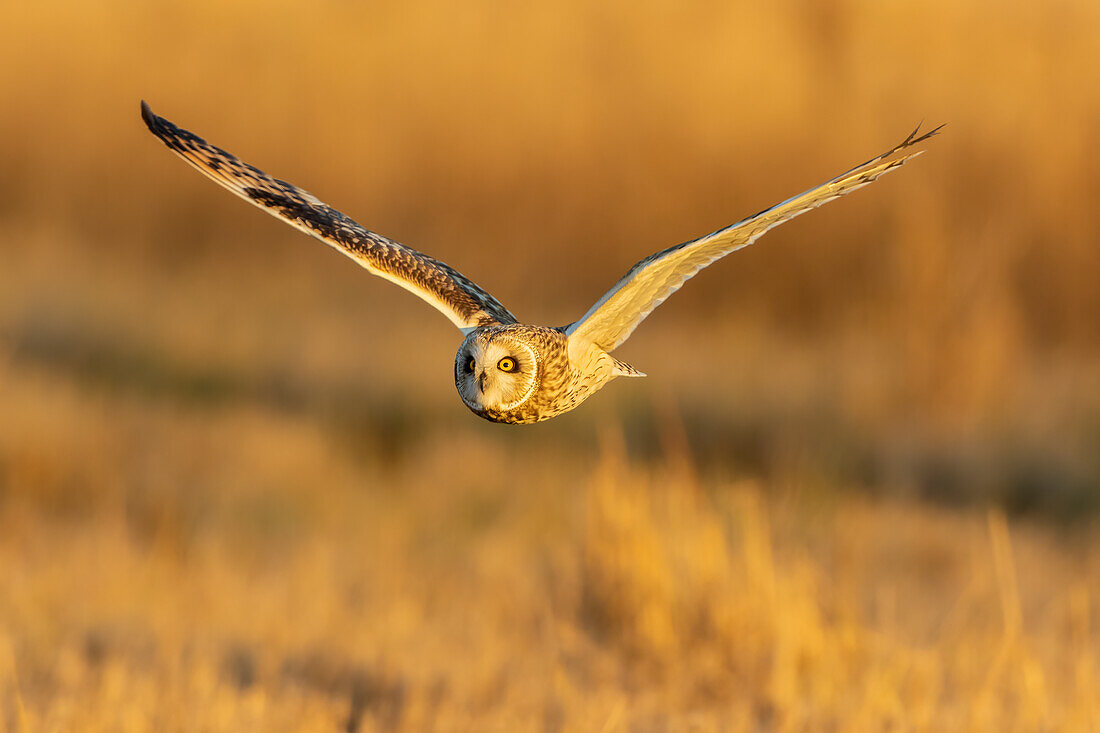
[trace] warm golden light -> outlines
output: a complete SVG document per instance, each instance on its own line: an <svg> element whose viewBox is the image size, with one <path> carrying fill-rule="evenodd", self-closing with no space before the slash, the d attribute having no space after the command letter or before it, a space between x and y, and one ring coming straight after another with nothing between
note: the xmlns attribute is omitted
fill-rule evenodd
<svg viewBox="0 0 1100 733"><path fill-rule="evenodd" d="M53 2L13 6L0 23L0 619L0 730L584 730L1088 730L1100 717L1097 509L1100 505L1100 175L1092 147L1100 118L1099 3L857 0L687 3L289 2ZM791 222L700 274L654 313L616 355L650 376L616 381L577 411L530 429L482 424L454 398L456 329L431 308L229 195L191 170L146 131L137 111L142 97L160 114L323 199L368 227L443 260L488 289L523 321L560 326L578 318L632 263L657 250L719 228L821 182L899 142L919 120L947 126L920 157L869 187Z"/></svg>

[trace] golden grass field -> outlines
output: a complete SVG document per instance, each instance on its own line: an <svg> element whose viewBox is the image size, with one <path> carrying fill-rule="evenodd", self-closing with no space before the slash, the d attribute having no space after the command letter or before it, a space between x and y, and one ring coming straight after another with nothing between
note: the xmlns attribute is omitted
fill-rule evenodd
<svg viewBox="0 0 1100 733"><path fill-rule="evenodd" d="M1096 2L790 0L774 3L537 3L507 8L484 2L250 3L57 0L6 9L0 38L0 731L1096 731L1100 726L1100 173L1091 147L1100 116ZM729 224L889 148L921 121L949 124L919 158L865 190L783 226L692 280L615 353L651 376L612 384L578 410L536 427L491 426L469 414L455 395L450 368L460 335L428 307L201 179L147 133L137 113L142 97L160 114L323 198L373 229L447 261L495 294L522 319L556 326L575 319L632 263L653 251Z"/></svg>

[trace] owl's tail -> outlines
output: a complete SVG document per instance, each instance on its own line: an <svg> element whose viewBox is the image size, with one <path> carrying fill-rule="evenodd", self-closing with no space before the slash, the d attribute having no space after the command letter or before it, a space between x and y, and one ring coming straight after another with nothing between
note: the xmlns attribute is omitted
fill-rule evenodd
<svg viewBox="0 0 1100 733"><path fill-rule="evenodd" d="M614 364L614 369L613 373L615 376L638 377L645 377L647 375L631 365L627 363L612 357Z"/></svg>

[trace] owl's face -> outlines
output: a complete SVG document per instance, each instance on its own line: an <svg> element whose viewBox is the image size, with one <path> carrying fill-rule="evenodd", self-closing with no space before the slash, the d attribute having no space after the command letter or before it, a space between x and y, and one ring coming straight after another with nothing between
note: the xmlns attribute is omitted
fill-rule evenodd
<svg viewBox="0 0 1100 733"><path fill-rule="evenodd" d="M515 333L504 332L490 333L474 333L463 344L456 355L455 380L460 396L467 406L476 411L491 410L504 412L514 409L528 400L535 391L539 381L539 363L534 348Z"/></svg>

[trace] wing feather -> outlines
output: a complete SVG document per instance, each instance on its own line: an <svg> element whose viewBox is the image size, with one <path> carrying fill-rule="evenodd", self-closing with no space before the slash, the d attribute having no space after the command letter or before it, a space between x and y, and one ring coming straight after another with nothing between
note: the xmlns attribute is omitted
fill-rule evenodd
<svg viewBox="0 0 1100 733"><path fill-rule="evenodd" d="M919 126L902 142L888 151L818 186L734 224L697 239L662 250L638 262L576 322L567 328L571 350L584 349L593 344L609 352L625 341L639 324L660 304L700 270L728 254L751 244L770 229L794 217L862 187L921 152L898 153L933 136L941 129L942 125L918 137Z"/></svg>
<svg viewBox="0 0 1100 733"><path fill-rule="evenodd" d="M327 205L311 194L288 183L274 178L192 133L154 114L143 100L142 116L149 129L174 152L208 177L242 198L322 241L356 261L367 270L419 296L445 315L464 333L483 325L516 323L515 317L496 299L453 268L422 253L366 229L350 218Z"/></svg>

